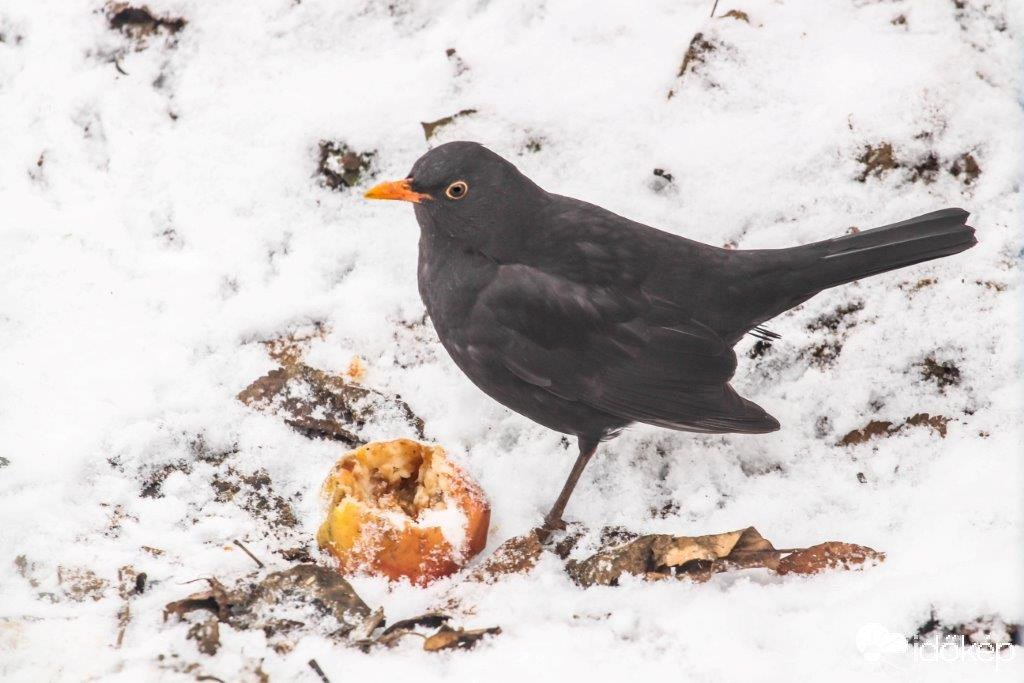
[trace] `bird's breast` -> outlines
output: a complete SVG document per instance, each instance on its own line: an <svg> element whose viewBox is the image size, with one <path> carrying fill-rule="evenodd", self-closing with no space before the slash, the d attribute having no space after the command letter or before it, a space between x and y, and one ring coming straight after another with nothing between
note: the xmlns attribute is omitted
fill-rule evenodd
<svg viewBox="0 0 1024 683"><path fill-rule="evenodd" d="M478 252L462 249L455 244L421 239L418 267L418 284L420 295L442 342L454 342L467 335L474 322L473 309L480 294L494 278L497 272L497 264Z"/></svg>

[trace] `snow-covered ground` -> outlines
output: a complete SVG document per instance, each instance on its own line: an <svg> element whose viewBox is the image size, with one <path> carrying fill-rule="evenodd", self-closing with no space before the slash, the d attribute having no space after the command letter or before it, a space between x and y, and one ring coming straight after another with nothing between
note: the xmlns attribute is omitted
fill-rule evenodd
<svg viewBox="0 0 1024 683"><path fill-rule="evenodd" d="M710 0L627 2L334 0L152 1L154 16L185 19L140 39L113 28L101 0L5 0L0 6L0 678L6 680L258 680L317 680L306 662L314 657L330 680L710 680L1022 680L1024 650L1006 650L1001 661L924 661L919 650L864 657L856 636L872 623L909 637L933 618L947 626L993 616L1011 625L1024 622L1021 312L1022 6L1013 0L723 0L712 20ZM368 171L355 188L329 189L317 171L322 140L373 153L370 170L380 179L402 177L427 146L420 123L475 109L436 131L432 142L472 138L503 154L543 186L691 238L748 248L800 244L954 205L971 210L980 244L965 254L830 290L769 324L784 339L752 358L753 338L741 343L736 387L781 419L783 430L768 436L697 436L638 426L603 448L582 481L567 516L594 528L617 523L640 532L713 533L754 525L781 548L842 539L885 551L888 560L866 571L779 578L754 570L720 575L707 583L626 581L619 587L578 588L549 556L532 573L482 585L449 578L425 589L364 577L352 582L365 601L397 620L456 597L466 626L500 626L503 633L466 652L424 653L417 638L366 654L310 633L290 652L275 652L260 633L222 628L218 654L201 655L178 619L163 620L163 605L197 589L196 577L238 578L254 568L236 538L273 568L290 565L275 550L309 544L320 520L318 488L342 447L310 439L234 400L239 391L274 365L258 342L323 325L305 360L321 370L344 372L354 355L365 360L367 385L401 396L489 495L493 511L488 549L540 522L574 456L560 437L502 408L475 389L446 357L424 316L414 280L418 231L408 205L364 201ZM875 420L899 425L920 412L948 419L944 432L922 423L851 446L838 442ZM150 583L124 617L118 572L146 572ZM373 439L412 436L410 425L385 419L367 429ZM270 512L249 497L254 477L272 488Z"/></svg>

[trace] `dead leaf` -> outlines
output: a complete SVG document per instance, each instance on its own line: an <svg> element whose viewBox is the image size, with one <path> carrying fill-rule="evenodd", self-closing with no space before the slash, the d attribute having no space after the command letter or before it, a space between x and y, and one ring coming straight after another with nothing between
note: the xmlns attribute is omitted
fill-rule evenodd
<svg viewBox="0 0 1024 683"><path fill-rule="evenodd" d="M270 638L278 637L274 646L286 651L292 644L280 640L290 632L311 622L318 625L323 635L343 637L362 624L370 615L370 610L344 578L331 569L309 564L301 564L286 570L267 573L260 581L243 580L230 590L215 578L206 579L209 589L168 604L165 608L165 617L170 614L182 616L197 610L209 610L220 621L240 630L260 629Z"/></svg>
<svg viewBox="0 0 1024 683"><path fill-rule="evenodd" d="M444 626L424 641L423 649L427 651L437 651L445 649L471 649L483 638L488 635L496 635L501 633L500 627L494 627L472 630L454 629Z"/></svg>
<svg viewBox="0 0 1024 683"><path fill-rule="evenodd" d="M370 629L363 638L357 641L357 645L365 652L375 645L382 645L386 647L391 647L407 636L412 635L426 638L423 634L417 632L417 628L436 628L445 624L452 617L448 615L436 612L431 612L398 621L385 628L377 637L371 637L374 629Z"/></svg>
<svg viewBox="0 0 1024 683"><path fill-rule="evenodd" d="M745 22L749 24L750 22L749 17L747 13L741 10L732 9L724 14L719 18L732 18L736 20Z"/></svg>
<svg viewBox="0 0 1024 683"><path fill-rule="evenodd" d="M286 423L308 436L334 439L353 445L364 442L362 431L367 424L389 414L411 424L419 437L423 439L423 423L399 397L393 396L346 381L343 377L332 375L302 364L291 364L277 369L258 379L237 395L238 400L255 409L282 416Z"/></svg>
<svg viewBox="0 0 1024 683"><path fill-rule="evenodd" d="M862 173L856 178L860 182L866 182L867 178L871 176L879 178L887 171L895 168L899 165L894 156L894 151L891 143L884 142L875 146L867 145L858 160L863 166Z"/></svg>
<svg viewBox="0 0 1024 683"><path fill-rule="evenodd" d="M216 617L210 617L205 621L197 623L191 626L187 632L186 637L196 641L198 650L202 653L210 656L215 655L220 646L219 631L219 625Z"/></svg>
<svg viewBox="0 0 1024 683"><path fill-rule="evenodd" d="M314 322L311 326L273 339L265 340L260 342L266 349L269 356L283 366L288 366L300 363L312 341L325 339L328 333L328 328L321 322Z"/></svg>
<svg viewBox="0 0 1024 683"><path fill-rule="evenodd" d="M446 624L451 619L449 615L437 612L429 612L424 614L397 621L381 631L376 637L372 635L375 626L367 630L363 628L359 629L362 637L354 643L365 652L369 652L373 646L391 647L407 636L414 636L424 639L424 649L430 651L445 649L471 649L483 636L498 634L502 630L498 627L470 630L460 628L454 629ZM439 628L436 632L428 636L418 630L425 628ZM372 614L369 624L380 623Z"/></svg>
<svg viewBox="0 0 1024 683"><path fill-rule="evenodd" d="M234 601L238 600L240 596L233 596L224 586L221 582L214 578L205 579L210 587L208 590L194 593L183 599L169 603L164 607L164 620L171 614L182 616L188 613L199 610L207 610L212 612L222 621L228 621Z"/></svg>
<svg viewBox="0 0 1024 683"><path fill-rule="evenodd" d="M692 38L677 71L677 80L693 72L706 63L710 55L720 48L720 44L716 39L708 37L702 32L696 32ZM676 93L676 88L671 88L667 94L667 99L672 99Z"/></svg>
<svg viewBox="0 0 1024 683"><path fill-rule="evenodd" d="M410 630L419 627L436 628L442 626L452 618L448 615L436 612L429 612L417 616L397 621L386 628L382 633L385 635L401 630Z"/></svg>
<svg viewBox="0 0 1024 683"><path fill-rule="evenodd" d="M854 544L833 541L816 545L793 553L778 562L777 571L781 576L789 573L806 574L813 574L829 569L851 569L856 568L868 561L879 562L884 560L885 555L870 548Z"/></svg>
<svg viewBox="0 0 1024 683"><path fill-rule="evenodd" d="M501 544L498 548L469 574L469 581L490 582L502 575L526 573L533 569L543 552L543 546L540 541L536 529L526 534L512 538Z"/></svg>
<svg viewBox="0 0 1024 683"><path fill-rule="evenodd" d="M443 117L437 120L429 122L420 122L427 142L436 134L438 130L451 124L457 119L473 115L477 113L477 109L467 108L449 116Z"/></svg>
<svg viewBox="0 0 1024 683"><path fill-rule="evenodd" d="M939 434L944 439L947 433L947 425L951 419L946 417L937 415L933 416L927 413L918 413L906 419L903 423L897 424L887 421L872 420L863 428L849 432L839 441L839 445L845 446L862 444L876 437L888 437L896 434L908 427L925 426L929 427Z"/></svg>
<svg viewBox="0 0 1024 683"><path fill-rule="evenodd" d="M351 637L356 640L360 641L368 639L374 631L385 623L384 613L382 608L377 608L370 613L363 622L350 633Z"/></svg>
<svg viewBox="0 0 1024 683"><path fill-rule="evenodd" d="M622 574L632 574L650 579L674 577L705 581L714 573L731 569L757 567L775 568L780 555L788 551L777 550L752 527L724 533L693 537L659 534L642 536L626 543L605 549L581 561L566 562L567 573L580 585L616 585Z"/></svg>
<svg viewBox="0 0 1024 683"><path fill-rule="evenodd" d="M103 593L110 583L105 579L101 578L88 568L58 566L57 571L58 580L64 590L66 597L77 602L82 602L88 598L97 601L103 598Z"/></svg>
<svg viewBox="0 0 1024 683"><path fill-rule="evenodd" d="M118 578L119 586L118 590L122 603L118 611L118 632L115 644L118 648L122 646L127 628L131 620L130 600L145 590L147 576L145 572L137 572L131 565L125 565L118 570Z"/></svg>

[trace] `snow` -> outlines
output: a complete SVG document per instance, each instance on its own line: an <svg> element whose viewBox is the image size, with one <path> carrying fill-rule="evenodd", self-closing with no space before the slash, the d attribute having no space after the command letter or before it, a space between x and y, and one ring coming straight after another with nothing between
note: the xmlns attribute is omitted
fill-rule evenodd
<svg viewBox="0 0 1024 683"><path fill-rule="evenodd" d="M910 651L868 659L857 648L858 631L877 625L909 637L933 614L949 625L991 614L1020 625L1024 619L1021 315L1021 5L1010 0L723 1L709 20L710 2L389 2L153 0L153 14L188 20L178 34L149 36L143 48L109 27L101 3L13 0L0 6L0 433L0 674L4 680L194 680L187 663L223 679L311 680L314 657L332 681L417 676L417 680L630 679L668 675L684 680L1021 680L1024 651L1007 661L922 662ZM270 567L289 566L274 550L309 543L321 518L319 487L342 448L309 439L234 400L236 393L274 366L258 342L324 322L328 336L312 343L306 362L342 374L354 355L367 363L366 385L404 397L435 440L478 480L493 506L488 550L536 525L554 498L575 455L560 438L482 396L447 358L423 317L415 280L417 228L407 205L363 201L359 188L331 192L315 177L320 139L376 154L377 179L400 178L426 148L420 123L474 108L434 140L476 139L509 158L542 186L695 239L745 248L792 246L954 205L970 209L980 244L968 253L831 290L768 324L783 336L763 358L748 358L754 339L741 342L736 388L780 419L784 429L768 437L699 436L638 426L600 449L566 512L591 528L619 524L640 532L713 533L754 525L780 548L844 539L886 552L879 567L804 578L738 571L702 584L630 581L616 587L577 588L549 556L532 573L482 585L448 578L425 589L360 576L352 582L366 603L399 620L456 597L465 627L501 626L503 632L469 652L425 653L416 639L368 655L310 634L284 655L269 648L262 633L221 629L223 647L213 658L198 653L184 623L162 619L163 605L197 589L193 578L243 576L254 563L231 542L238 538ZM210 485L228 465L241 477L264 471L299 521L283 531ZM852 447L836 443L875 419L899 424L919 412L949 417L946 437L920 426ZM118 569L129 565L148 574L151 587L130 602L132 617L118 648ZM90 568L108 587L77 602L58 581L58 567ZM903 166L858 183L865 148L888 142ZM680 79L678 68L696 32L717 46ZM957 366L960 381L944 386L921 375L925 358ZM413 437L412 426L391 420L369 426L374 438ZM967 153L982 169L970 185L949 171ZM829 329L815 322L852 302L864 305ZM140 495L156 471L176 463L159 485L162 498ZM811 351L824 343L842 344L833 361L820 364ZM913 177L930 153L939 164L930 183ZM655 167L674 177L656 184Z"/></svg>

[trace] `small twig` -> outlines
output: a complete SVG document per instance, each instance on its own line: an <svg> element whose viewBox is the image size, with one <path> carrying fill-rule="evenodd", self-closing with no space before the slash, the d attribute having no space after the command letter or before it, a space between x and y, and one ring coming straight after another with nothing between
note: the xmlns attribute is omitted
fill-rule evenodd
<svg viewBox="0 0 1024 683"><path fill-rule="evenodd" d="M308 663L309 667L317 674L323 683L330 683L328 678L315 659L309 659Z"/></svg>
<svg viewBox="0 0 1024 683"><path fill-rule="evenodd" d="M261 569L265 568L264 563L259 560L246 546L239 541L240 540L235 539L233 543L245 552L258 566Z"/></svg>
<svg viewBox="0 0 1024 683"><path fill-rule="evenodd" d="M711 12L710 17L712 17L713 19L718 4L718 0L714 0L714 3Z"/></svg>

